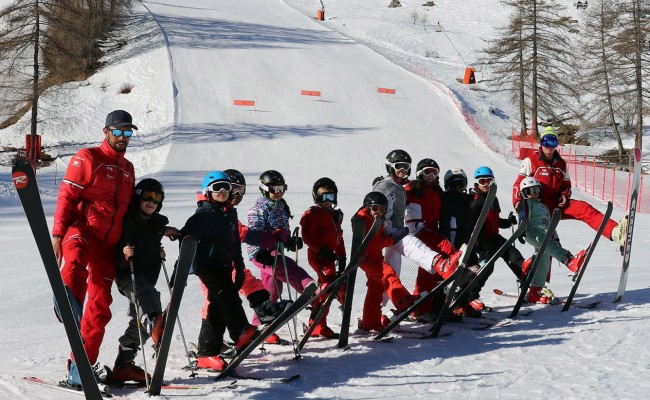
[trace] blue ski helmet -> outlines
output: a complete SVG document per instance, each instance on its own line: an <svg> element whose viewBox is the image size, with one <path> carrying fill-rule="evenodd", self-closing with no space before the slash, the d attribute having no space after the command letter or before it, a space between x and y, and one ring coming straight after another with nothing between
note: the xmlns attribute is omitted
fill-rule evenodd
<svg viewBox="0 0 650 400"><path fill-rule="evenodd" d="M204 195L206 195L211 184L220 181L226 181L230 184L230 179L228 175L221 171L212 171L205 176L202 183L202 190Z"/></svg>
<svg viewBox="0 0 650 400"><path fill-rule="evenodd" d="M474 179L484 178L488 177L494 179L494 175L492 170L489 167L485 166L480 166L475 170L474 175Z"/></svg>

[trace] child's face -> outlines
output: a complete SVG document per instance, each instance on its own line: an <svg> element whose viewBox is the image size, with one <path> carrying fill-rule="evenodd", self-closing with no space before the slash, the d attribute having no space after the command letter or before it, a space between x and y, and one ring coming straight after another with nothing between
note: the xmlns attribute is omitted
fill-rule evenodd
<svg viewBox="0 0 650 400"><path fill-rule="evenodd" d="M229 192L222 190L220 191L214 192L216 191L211 192L211 197L214 201L222 203L226 202L228 198Z"/></svg>
<svg viewBox="0 0 650 400"><path fill-rule="evenodd" d="M269 198L274 201L278 201L282 199L284 194L284 192L270 193L269 191Z"/></svg>
<svg viewBox="0 0 650 400"><path fill-rule="evenodd" d="M370 214L375 218L379 218L383 216L385 214L386 208L385 206L374 205L370 207Z"/></svg>
<svg viewBox="0 0 650 400"><path fill-rule="evenodd" d="M159 205L155 204L152 200L146 200L140 199L140 211L144 214L148 216L151 216L156 210L158 206Z"/></svg>
<svg viewBox="0 0 650 400"><path fill-rule="evenodd" d="M325 209L332 209L333 207L333 202L329 201L319 202L318 205L319 207ZM325 187L322 187L317 190L316 194L319 195L326 193L332 193L333 191Z"/></svg>

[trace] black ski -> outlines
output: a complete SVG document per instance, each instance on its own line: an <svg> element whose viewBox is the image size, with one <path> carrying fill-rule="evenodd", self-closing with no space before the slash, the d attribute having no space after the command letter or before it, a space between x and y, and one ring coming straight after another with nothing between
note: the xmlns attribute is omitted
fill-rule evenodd
<svg viewBox="0 0 650 400"><path fill-rule="evenodd" d="M544 254L546 249L554 234L563 212L557 208L553 211L547 232L541 244L539 249L535 254L531 267L522 283L520 294L514 307L509 317L514 319L517 315L522 305L533 278L542 258L546 256Z"/></svg>
<svg viewBox="0 0 650 400"><path fill-rule="evenodd" d="M454 300L450 308L452 310L462 303L471 292L471 291L481 280L489 270L489 269L508 248L524 233L529 223L528 219L524 219L519 225L515 231L497 251L492 256L483 267L480 268L477 274L466 286Z"/></svg>
<svg viewBox="0 0 650 400"><path fill-rule="evenodd" d="M75 359L86 398L96 400L100 400L102 396L83 345L81 335L78 328L58 266L52 245L49 231L42 204L34 171L27 160L20 160L12 167L12 178L29 223L54 294L70 346Z"/></svg>
<svg viewBox="0 0 650 400"><path fill-rule="evenodd" d="M570 307L587 265L606 226L609 220L613 210L613 204L608 201L607 209L603 217L603 219L593 240L590 244L586 252L584 260L582 265L573 278L574 283L562 309L562 312L568 311Z"/></svg>
<svg viewBox="0 0 650 400"><path fill-rule="evenodd" d="M641 150L638 148L634 148L634 156L633 179L630 196L630 200L627 209L627 214L628 220L626 230L625 242L622 251L623 258L622 267L618 290L614 302L620 302L625 291L629 269L632 244L632 240L634 227L636 210L638 202L638 197L640 193L641 170L642 166L641 157Z"/></svg>
<svg viewBox="0 0 650 400"><path fill-rule="evenodd" d="M450 307L457 290L461 283L460 281L464 279L465 272L475 245L484 223L495 199L497 190L497 185L493 183L489 188L489 191L480 214L475 224L465 251L462 255L462 259L458 268L459 272L450 287L446 297L445 302L438 316L438 318L431 329L431 333L424 338L433 338L437 337L443 324L445 323L449 315L452 311Z"/></svg>
<svg viewBox="0 0 650 400"><path fill-rule="evenodd" d="M163 333L157 353L156 363L148 391L150 395L160 395L163 382L164 373L169 352L175 324L190 268L194 258L197 246L196 240L190 236L186 236L181 243L180 251L176 269L176 274L169 303L167 308Z"/></svg>
<svg viewBox="0 0 650 400"><path fill-rule="evenodd" d="M599 300L588 302L572 302L571 305L572 307L582 309L593 309L599 306L603 302ZM497 295L510 298L518 299L519 295L504 292L499 289L494 289L493 292ZM517 315L529 315L533 313L533 310L528 310L520 313ZM560 299L558 304L549 304L550 306L559 305L564 305L565 301Z"/></svg>
<svg viewBox="0 0 650 400"><path fill-rule="evenodd" d="M345 270L351 270L347 282L345 300L344 299L341 327L337 348L345 348L348 344L353 298L357 272L357 267L362 263L365 256L367 246L374 237L383 224L383 218L376 218L367 234L364 237L365 230L365 226L362 219L353 217L351 221L353 236L352 245L352 249L356 249L353 253L353 260Z"/></svg>

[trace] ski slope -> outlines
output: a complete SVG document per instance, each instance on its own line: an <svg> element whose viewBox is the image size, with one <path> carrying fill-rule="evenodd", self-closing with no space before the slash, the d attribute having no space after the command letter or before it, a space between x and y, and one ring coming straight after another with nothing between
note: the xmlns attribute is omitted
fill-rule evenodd
<svg viewBox="0 0 650 400"><path fill-rule="evenodd" d="M163 212L177 228L194 212L194 195L208 170L234 168L245 173L249 190L238 210L242 222L258 194L256 179L266 169L276 169L285 175L289 188L285 197L296 217L291 224L297 227L300 215L311 205L311 183L325 175L339 184L339 205L349 222L375 177L384 173L384 156L395 147L407 150L416 162L425 157L435 158L444 170L460 166L470 175L480 164L492 166L500 186L498 196L505 215L510 209L510 188L518 169L518 160L489 151L466 124L449 93L456 80L443 66L435 83L428 74L416 75L376 44L387 39L355 38L355 30L338 33L354 17L341 14L336 24L315 22L304 10L319 8L316 0L293 8L278 0L187 0L180 2L157 0L133 5L139 25L133 27L133 40L85 85L70 85L64 121L54 122L46 141L61 155L56 164L38 172L49 222L54 212L58 182L74 149L99 143L101 125L107 112L117 107L131 111L139 128L126 155L135 164L137 176L158 178L167 189ZM243 381L226 389L205 377L193 379L182 368L186 362L180 337L176 331L165 379L178 384L200 384L200 389L162 392L168 398L340 398L351 399L404 398L518 398L528 396L555 398L643 398L650 392L650 384L642 378L648 371L649 352L645 343L650 313L648 283L650 276L642 260L648 255L648 215L638 215L628 289L622 304L612 304L621 262L611 241L601 240L576 297L604 301L597 309L560 312L558 307L533 306L534 313L498 330L474 331L469 323L442 327L453 335L426 341L397 338L388 343L372 343L362 335L352 335L350 350L340 352L330 340L309 340L298 363L288 347L267 346L266 362L241 365L240 372L277 378L300 372L302 378L289 384ZM34 375L53 380L63 378L68 347L63 328L53 317L50 290L20 205L11 185L9 168L0 168L3 279L0 283L0 355L0 398L65 399L70 395L21 381L21 376ZM493 287L515 293L517 284L502 261L482 292L484 301L496 309L491 318L505 318L515 301L491 294ZM188 341L196 341L200 325L201 294L196 276L190 277L179 315ZM111 367L117 351L117 340L127 325L126 302L114 289L113 319L108 326L99 360ZM564 221L558 230L564 246L575 253L590 241L594 231L580 222ZM551 287L558 296L567 296L571 283L563 266L554 265ZM466 106L479 110L504 100L464 92ZM361 316L366 277L359 273L352 321ZM411 290L415 279L415 265L405 260L402 269L403 282ZM460 20L469 13L444 8L446 1L432 11L445 13L443 21ZM23 140L19 129L10 127L0 137L2 146ZM115 91L124 81L136 84L131 96L115 95ZM353 20L355 29L374 33L372 20ZM340 311L334 306L328 320L335 331L339 329ZM476 48L481 40L467 33L462 36L466 48ZM391 14L385 14L386 29L404 30ZM127 398L148 398L142 391L114 390ZM164 242L170 261L178 254L176 244ZM605 205L578 192L574 195L603 210ZM234 106L234 100L255 100L255 106ZM501 7L497 1L481 0L478 6ZM54 89L48 93L53 104L62 94ZM320 91L320 96L301 96L301 90ZM361 9L362 0L350 0L350 9ZM345 222L345 238L349 249L351 231ZM395 89L395 94L378 93L378 87ZM297 257L308 271L304 249ZM527 256L532 252L528 246L516 245ZM487 125L503 127L503 121L490 120ZM308 313L302 313L298 323L307 322ZM285 327L280 335L290 338Z"/></svg>

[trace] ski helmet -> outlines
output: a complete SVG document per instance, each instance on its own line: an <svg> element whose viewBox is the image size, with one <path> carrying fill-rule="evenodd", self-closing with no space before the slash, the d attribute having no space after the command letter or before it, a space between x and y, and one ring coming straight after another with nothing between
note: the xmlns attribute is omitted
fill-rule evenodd
<svg viewBox="0 0 650 400"><path fill-rule="evenodd" d="M387 172L391 175L395 175L396 169L407 169L407 176L410 175L411 166L412 160L410 155L406 151L399 149L397 149L390 152L386 157L385 163Z"/></svg>
<svg viewBox="0 0 650 400"><path fill-rule="evenodd" d="M467 185L467 176L464 170L460 168L449 169L445 174L444 179L444 184L445 190L456 189L463 188L461 189L466 189Z"/></svg>
<svg viewBox="0 0 650 400"><path fill-rule="evenodd" d="M203 194L207 196L212 190L211 186L215 183L220 182L228 182L228 191L230 191L231 187L230 183L230 179L227 174L221 171L212 171L205 176L202 183L202 188Z"/></svg>
<svg viewBox="0 0 650 400"><path fill-rule="evenodd" d="M536 178L532 177L526 177L520 182L519 187L523 198L528 199L531 195L536 193L540 193L540 197L542 188L540 182Z"/></svg>
<svg viewBox="0 0 650 400"><path fill-rule="evenodd" d="M335 205L337 205L337 199L338 189L335 182L331 179L327 177L322 177L316 181L313 185L312 190L312 195L314 203L318 203L319 197L321 197L317 194L318 188L326 188L334 194L333 200L329 200Z"/></svg>
<svg viewBox="0 0 650 400"><path fill-rule="evenodd" d="M364 206L371 209L373 205L377 205L387 207L388 205L388 200L386 196L382 193L377 191L373 191L369 193L364 197L364 203L363 201Z"/></svg>
<svg viewBox="0 0 650 400"><path fill-rule="evenodd" d="M223 171L229 178L231 183L245 186L246 184L245 178L241 172L235 169L227 169Z"/></svg>
<svg viewBox="0 0 650 400"><path fill-rule="evenodd" d="M485 166L480 166L475 170L474 175L474 179L485 178L493 178L494 180L494 175L492 170L489 167Z"/></svg>
<svg viewBox="0 0 650 400"><path fill-rule="evenodd" d="M429 158L426 158L418 162L416 169L416 177L419 178L423 177L425 175L424 170L427 168L435 168L437 171L434 173L438 174L440 170L438 163L434 160Z"/></svg>
<svg viewBox="0 0 650 400"><path fill-rule="evenodd" d="M151 178L145 178L138 183L135 187L134 192L139 199L143 199L143 194L144 193L149 192L160 194L160 198L157 203L157 207L156 212L160 211L162 207L162 203L165 197L164 193L164 189L161 183L155 179ZM147 196L144 197L149 197L151 196L147 193Z"/></svg>
<svg viewBox="0 0 650 400"><path fill-rule="evenodd" d="M269 192L271 187L283 186L283 191L287 191L287 186L284 177L278 171L272 170L267 170L260 175L259 180L259 187L262 195L268 198Z"/></svg>

